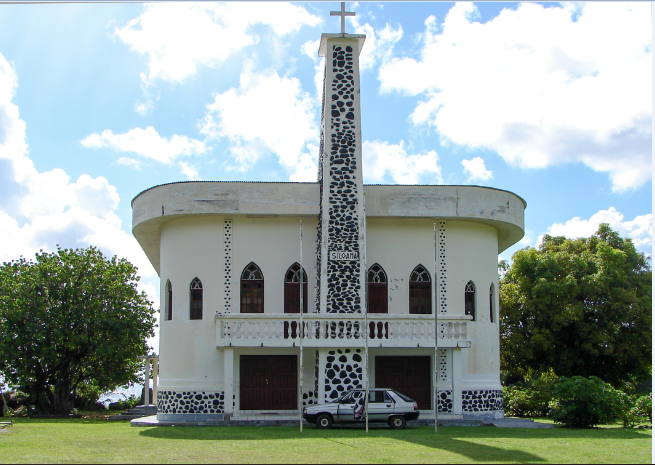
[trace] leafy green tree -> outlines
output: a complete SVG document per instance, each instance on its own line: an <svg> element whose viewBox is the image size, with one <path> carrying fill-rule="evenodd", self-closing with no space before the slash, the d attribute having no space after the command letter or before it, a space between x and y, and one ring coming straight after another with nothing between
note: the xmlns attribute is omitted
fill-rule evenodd
<svg viewBox="0 0 655 465"><path fill-rule="evenodd" d="M107 258L95 247L83 249L58 249L56 253L38 253L35 261L27 261L23 258L2 264L0 268L0 370L10 384L17 386L29 396L28 403L38 406L43 412L68 413L72 410L75 397L81 392L101 392L138 380L140 364L136 357L148 353L146 339L154 335L154 311L145 294L137 291L137 268L124 259Z"/></svg>
<svg viewBox="0 0 655 465"><path fill-rule="evenodd" d="M622 238L606 224L601 224L597 232L589 238L572 239L545 236L540 249L528 248L515 252L511 266L500 281L501 331L501 358L502 370L509 375L532 378L552 370L558 376L596 376L615 385L631 379L642 379L651 373L652 318L651 314L652 272L645 255L637 252L631 240Z"/></svg>

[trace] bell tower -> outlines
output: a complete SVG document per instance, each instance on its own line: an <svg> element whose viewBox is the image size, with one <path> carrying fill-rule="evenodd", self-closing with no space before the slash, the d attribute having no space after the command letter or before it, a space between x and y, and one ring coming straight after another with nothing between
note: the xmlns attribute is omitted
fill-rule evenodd
<svg viewBox="0 0 655 465"><path fill-rule="evenodd" d="M325 57L325 65L319 165L320 205L318 255L319 297L319 312L336 313L359 313L365 311L365 253L366 225L362 170L362 152L359 57L366 35L345 34L345 16L354 16L354 12L346 12L342 1L341 10L330 14L341 16L341 34L322 34L319 50L319 56Z"/></svg>

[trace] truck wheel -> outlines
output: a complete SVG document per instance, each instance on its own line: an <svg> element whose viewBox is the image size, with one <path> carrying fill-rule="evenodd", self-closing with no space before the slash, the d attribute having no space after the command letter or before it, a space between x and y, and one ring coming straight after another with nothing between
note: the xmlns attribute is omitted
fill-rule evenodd
<svg viewBox="0 0 655 465"><path fill-rule="evenodd" d="M389 420L389 426L393 429L400 430L405 428L406 424L406 420L404 416L391 416Z"/></svg>
<svg viewBox="0 0 655 465"><path fill-rule="evenodd" d="M329 429L332 427L333 421L331 415L327 414L322 414L317 417L316 422L316 427L319 429Z"/></svg>

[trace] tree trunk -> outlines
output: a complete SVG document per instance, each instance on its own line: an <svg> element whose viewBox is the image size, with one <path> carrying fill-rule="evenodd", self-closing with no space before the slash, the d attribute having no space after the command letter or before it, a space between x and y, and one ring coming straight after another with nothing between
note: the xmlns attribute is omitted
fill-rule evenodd
<svg viewBox="0 0 655 465"><path fill-rule="evenodd" d="M63 371L57 379L54 386L54 390L53 413L58 414L66 414L71 413L73 406L72 384L70 377L63 369Z"/></svg>

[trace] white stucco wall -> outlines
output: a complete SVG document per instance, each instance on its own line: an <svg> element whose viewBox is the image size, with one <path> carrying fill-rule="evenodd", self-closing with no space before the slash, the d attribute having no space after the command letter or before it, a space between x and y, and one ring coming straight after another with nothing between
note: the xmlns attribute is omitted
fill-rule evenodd
<svg viewBox="0 0 655 465"><path fill-rule="evenodd" d="M240 272L253 260L264 274L264 313L283 313L284 277L288 268L299 259L299 219L291 217L246 217L198 216L176 219L165 223L161 230L161 295L166 295L165 284L169 279L173 287L173 320L163 319L165 307L161 308L160 331L160 390L198 390L223 391L223 353L216 349L216 334L214 316L217 311L224 312L225 267L224 262L224 219L232 219L232 312L239 313ZM308 277L308 311L315 312L316 252L316 218L303 219L303 266ZM197 276L203 283L203 320L190 320L190 283Z"/></svg>

